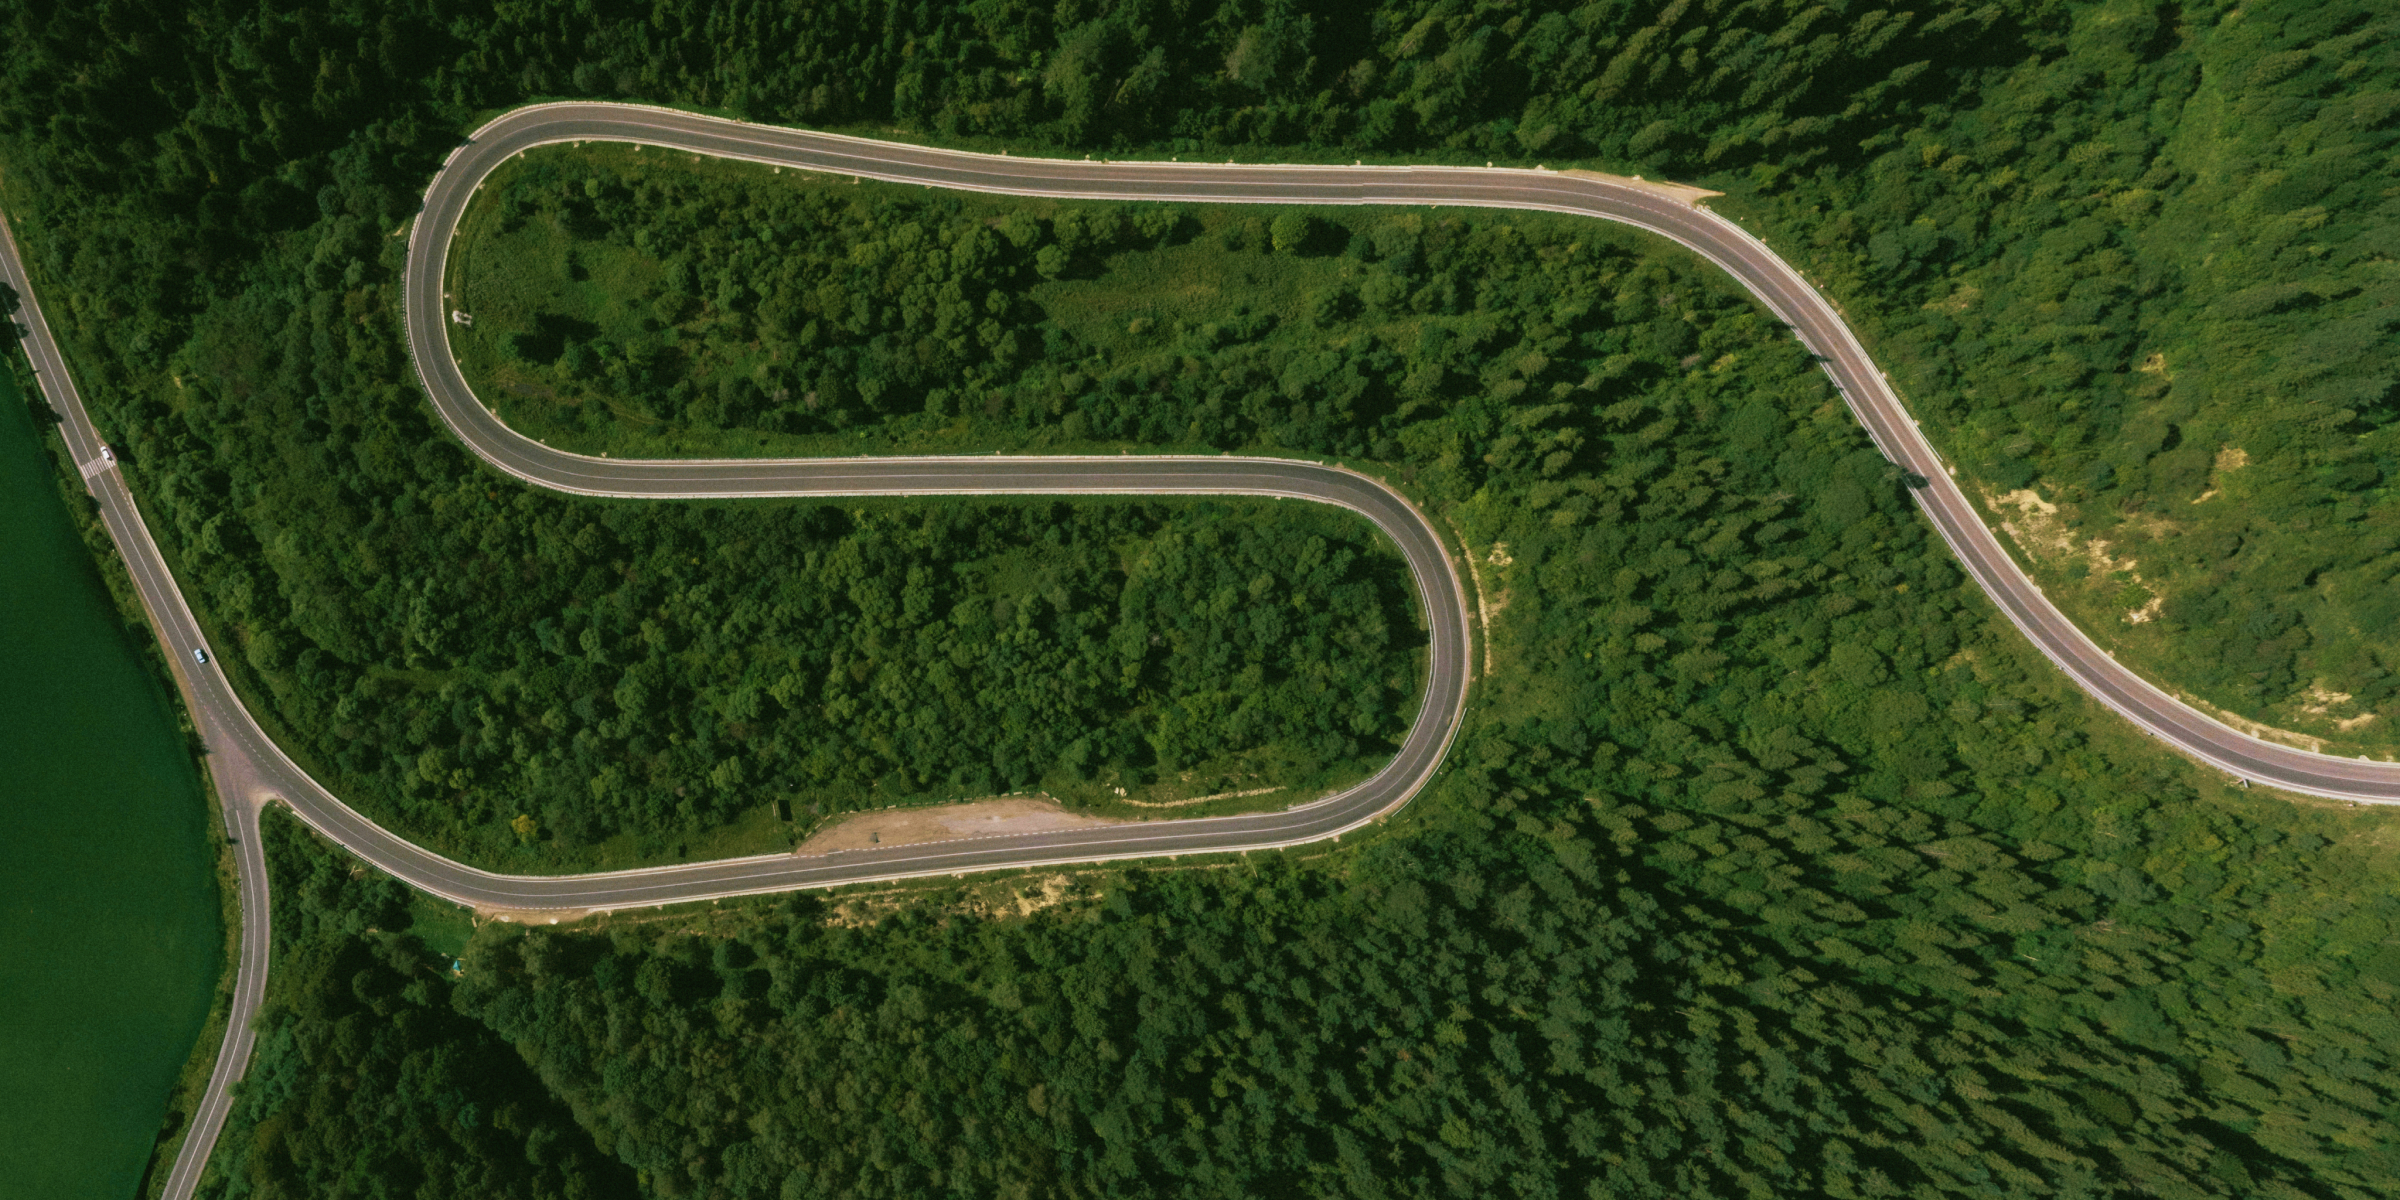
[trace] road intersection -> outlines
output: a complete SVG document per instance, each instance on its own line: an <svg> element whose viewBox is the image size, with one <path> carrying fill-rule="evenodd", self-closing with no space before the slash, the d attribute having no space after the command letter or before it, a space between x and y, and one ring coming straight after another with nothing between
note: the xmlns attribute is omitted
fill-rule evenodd
<svg viewBox="0 0 2400 1200"><path fill-rule="evenodd" d="M588 141L624 142L813 171L995 194L1108 200L1327 205L1448 205L1535 210L1615 220L1672 239L1729 272L1790 327L1819 360L1884 456L1926 481L1911 492L1962 564L2016 626L2094 697L2187 756L2241 778L2313 795L2378 803L2400 802L2400 765L2311 754L2251 737L2214 720L2121 666L2070 623L2002 549L1833 306L1757 238L1692 201L1693 192L1578 172L1511 169L1096 162L983 155L764 126L645 106L570 102L511 110L475 133L437 172L410 232L403 301L410 356L442 421L487 465L534 486L581 495L641 499L977 495L1242 495L1299 499L1346 507L1375 523L1405 557L1419 591L1429 638L1424 706L1393 762L1358 787L1288 811L988 838L805 857L778 855L579 876L504 876L443 859L374 824L323 788L264 734L216 664L196 659L206 640L75 391L11 236L0 222L0 275L22 298L23 345L170 661L203 741L242 873L242 952L227 1042L164 1193L171 1200L190 1196L230 1105L228 1086L245 1068L266 971L269 900L257 826L262 805L276 800L361 858L427 892L492 911L581 912L981 870L1291 846L1335 837L1401 807L1433 778L1464 716L1470 623L1454 561L1432 524L1399 492L1359 472L1306 461L1226 456L961 457L788 460L612 460L556 451L510 429L474 396L448 348L454 303L444 289L451 240L478 185L504 161L538 145Z"/></svg>

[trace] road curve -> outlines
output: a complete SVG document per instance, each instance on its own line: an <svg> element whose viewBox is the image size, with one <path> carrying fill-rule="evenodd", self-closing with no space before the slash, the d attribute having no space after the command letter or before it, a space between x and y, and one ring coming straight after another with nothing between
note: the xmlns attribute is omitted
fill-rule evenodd
<svg viewBox="0 0 2400 1200"><path fill-rule="evenodd" d="M515 433L474 398L449 351L444 275L451 239L478 184L509 157L545 143L615 141L879 180L998 194L1085 199L1323 205L1449 205L1534 210L1615 220L1673 239L1733 275L1812 349L1882 453L1928 481L1912 493L1959 560L2015 625L2090 694L2185 755L2241 778L2322 797L2400 803L2400 765L2309 754L2234 731L2117 664L2051 605L1985 526L1836 310L1772 251L1737 225L1666 189L1586 174L1514 169L1096 162L981 155L749 124L646 106L569 103L518 108L477 131L437 172L411 231L403 298L410 350L430 399L451 429L487 464L536 486L583 495L634 498L1007 494L1275 496L1337 504L1372 519L1405 555L1422 596L1431 639L1424 709L1392 764L1351 791L1290 811L802 857L783 855L573 877L507 877L448 861L389 834L331 796L264 736L217 670L191 660L203 639L80 404L38 310L13 242L0 230L0 271L26 301L26 346L184 688L241 850L245 936L235 1015L208 1097L169 1181L172 1200L188 1195L224 1115L224 1085L241 1072L265 964L267 899L256 831L258 803L280 797L308 823L398 878L460 903L514 910L603 909L984 869L1284 846L1334 837L1406 802L1436 771L1463 714L1468 629L1460 583L1436 532L1402 496L1358 473L1306 462L1239 457L949 458L628 461L568 455Z"/></svg>
<svg viewBox="0 0 2400 1200"><path fill-rule="evenodd" d="M487 462L538 485L604 496L826 494L852 484L822 488L801 478L823 470L886 470L873 459L834 463L714 462L620 462L564 455L512 432L473 399L448 352L446 314L439 288L449 241L476 186L505 160L536 146L566 142L613 141L886 181L996 194L1107 200L1334 205L1450 205L1546 211L1618 221L1675 240L1726 271L1784 321L1816 356L1885 457L1927 480L1913 495L1962 564L2020 630L2085 690L2146 731L2188 756L2242 779L2320 797L2400 804L2400 764L2314 754L2253 737L2219 722L2115 662L2048 601L1981 519L1837 310L1772 250L1731 220L1687 201L1688 192L1580 172L1490 168L1201 164L1047 159L984 155L759 125L647 106L574 102L518 108L493 120L453 153L429 188L411 238L406 303L412 353L443 417ZM770 475L786 486L747 490ZM1015 460L1031 471L1044 460Z"/></svg>
<svg viewBox="0 0 2400 1200"><path fill-rule="evenodd" d="M102 456L103 441L94 431L30 286L12 231L0 218L0 278L22 301L15 318L21 344L47 403L61 415L61 435L71 458L79 465L112 540L143 603L185 697L188 710L205 746L216 747L254 725L214 669L195 664L191 653L204 645L198 627L114 464ZM241 919L236 977L226 1033L200 1107L185 1123L186 1135L162 1195L180 1200L190 1196L231 1105L230 1086L243 1076L254 1039L252 1020L263 997L268 965L270 900L265 862L258 834L260 807L246 799L251 793L243 764L212 752L206 762L238 860Z"/></svg>

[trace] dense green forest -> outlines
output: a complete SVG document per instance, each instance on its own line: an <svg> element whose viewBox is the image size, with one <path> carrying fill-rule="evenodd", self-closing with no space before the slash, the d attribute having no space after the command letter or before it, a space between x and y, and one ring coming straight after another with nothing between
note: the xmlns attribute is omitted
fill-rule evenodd
<svg viewBox="0 0 2400 1200"><path fill-rule="evenodd" d="M1508 215L1327 214L1279 251L1265 215L1203 210L1118 252L1045 274L1032 259L1095 209L1048 209L986 280L1039 312L1040 359L968 365L1003 404L937 407L902 378L847 418L899 444L1141 436L1113 422L1159 416L1153 437L1264 441L1375 436L1386 413L1413 404L1396 460L1462 535L1500 615L1489 674L1452 774L1365 849L1055 881L1037 877L822 907L808 899L728 917L480 935L453 1002L516 1048L650 1195L677 1196L1004 1194L1604 1195L2383 1194L2400 1163L2387 1086L2400 967L2381 818L2229 792L2128 734L2059 680L1952 568L1812 363L1717 276L1621 234ZM568 286L673 274L618 223L562 246L578 198L727 214L690 234L713 279L747 275L722 229L787 220L790 252L843 260L879 233L946 250L992 217L965 202L682 167L614 176L604 155L562 153L526 163L521 224L493 254L545 289L480 308L485 370L555 394L512 399L562 434L621 444L739 439L691 408L729 379L759 385L752 423L796 443L855 436L822 408L773 403L762 381L798 365L804 309L694 303L669 327L653 289ZM651 337L650 376L609 388L567 367L566 345L519 348L546 325L595 346ZM1178 367L1222 305L1249 323L1197 379ZM1058 409L1008 404L1066 368L1088 380ZM820 346L875 346L873 326L820 333ZM895 255L874 271L902 292L923 282ZM1013 895L1044 911L994 918Z"/></svg>
<svg viewBox="0 0 2400 1200"><path fill-rule="evenodd" d="M1666 286L1669 268L1623 231L1539 215L1494 219L1398 213L1004 203L651 158L614 147L540 150L503 169L457 250L453 286L477 323L455 335L471 379L507 416L558 445L623 454L854 452L861 437L904 450L1157 446L1311 451L1445 473L1436 494L1463 500L1493 468L1536 457L1549 477L1600 460L1577 452L1598 411L1688 363L1711 320L1740 306ZM1492 444L1446 468L1435 445L1459 427ZM1773 338L1763 324L1728 325L1725 349ZM1549 402L1501 422L1496 407L1523 398ZM1709 370L1733 380L1741 359L1718 356Z"/></svg>
<svg viewBox="0 0 2400 1200"><path fill-rule="evenodd" d="M1974 101L1927 108L1920 122L1876 131L1854 170L1753 168L1755 190L1734 202L1847 303L1927 427L1990 497L2035 489L1994 507L2083 626L2127 656L2232 711L2388 756L2400 729L2400 389L2400 278L2400 11L2373 3L2103 5L2077 10L2063 44L1992 75Z"/></svg>
<svg viewBox="0 0 2400 1200"><path fill-rule="evenodd" d="M385 893L306 846L278 844L321 951L284 953L277 1027L233 1138L234 1178L334 1195L354 1168L538 1195L552 1163L605 1154L652 1196L1013 1194L2378 1196L2393 1193L2400 899L2382 817L2232 791L2142 742L2070 690L1964 584L1809 362L1719 278L1618 235L1501 215L1351 214L1316 228L1207 213L1152 231L1124 212L1080 258L1059 247L1068 209L1026 208L1036 232L925 286L976 278L1009 301L960 354L989 384L982 403L904 374L870 397L774 378L774 292L730 296L693 261L691 311L650 318L733 349L619 393L599 386L627 343L566 325L489 347L576 436L715 439L776 414L768 438L988 438L1268 446L1386 460L1462 532L1496 601L1495 666L1449 774L1377 839L1311 856L1084 877L1070 904L1001 919L932 891L890 898L876 923L802 903L718 922L481 935L457 984L423 973ZM2092 627L2219 702L2284 722L2390 707L2391 596L2392 19L2371 3L2003 4L1927 9L1695 0L1565 6L594 4L575 9L430 0L381 6L12 5L0 122L0 187L88 393L220 629L299 612L360 537L329 505L281 507L359 471L355 499L443 587L473 577L436 528L521 538L549 511L635 524L608 564L657 562L735 519L703 507L618 516L498 485L432 438L393 327L398 236L433 165L485 111L542 95L610 95L1005 145L1574 161L1708 179L1839 296L1973 482L2057 506L2048 559ZM1109 310L1111 289L1208 252L1228 320ZM823 352L874 364L912 317L897 296L851 326L815 313ZM822 207L794 255L879 242L896 209ZM903 567L934 511L782 535L875 544ZM666 215L688 186L652 179L561 206ZM920 196L903 222L954 245L965 207ZM267 640L253 696L316 647ZM695 221L694 255L757 251ZM521 237L553 219L530 176ZM618 397L614 429L571 400ZM622 213L576 236L636 238ZM1094 508L1096 524L1175 518Z"/></svg>
<svg viewBox="0 0 2400 1200"><path fill-rule="evenodd" d="M399 228L451 140L493 109L546 95L620 97L970 144L1568 161L1706 179L1839 296L1967 474L2005 507L2050 585L2095 635L2222 707L2350 744L2389 749L2395 688L2395 472L2390 259L2400 110L2394 15L2370 0L2270 4L2018 1L1906 9L1784 0L1342 5L1237 0L1213 7L1135 3L819 4L694 0L550 6L428 0L379 6L125 3L11 5L0 123L5 195L46 275L68 296L105 411L134 402L114 378L172 408L161 382L207 361L208 315L242 294L279 296L312 338L387 306ZM305 396L323 387L324 362L287 383Z"/></svg>
<svg viewBox="0 0 2400 1200"><path fill-rule="evenodd" d="M812 815L1041 786L1071 800L1244 790L1261 778L1295 789L1355 777L1386 759L1413 717L1422 663L1406 570L1362 520L1327 509L1276 502L717 504L610 503L562 497L495 478L472 464L398 376L406 354L377 284L342 299L280 286L247 289L195 317L198 329L154 388L122 387L104 365L90 394L169 553L259 716L338 793L420 842L514 870L563 870L783 849Z"/></svg>
<svg viewBox="0 0 2400 1200"><path fill-rule="evenodd" d="M220 609L243 630L247 663L291 739L330 767L341 794L371 801L413 834L483 853L524 840L529 862L552 868L693 850L683 840L777 800L787 816L1045 785L1071 800L1162 781L1205 793L1264 773L1295 787L1379 764L1407 729L1422 669L1405 568L1350 516L1273 502L1148 504L597 505L523 490L500 501L489 482L460 473L357 523L344 554L276 554L285 579L315 584L282 606Z"/></svg>
<svg viewBox="0 0 2400 1200"><path fill-rule="evenodd" d="M365 871L286 817L272 814L263 826L275 911L272 982L261 1013L259 1042L233 1116L201 1188L201 1195L286 1200L398 1196L448 1200L579 1200L640 1195L630 1170L597 1150L590 1135L494 1032L461 1015L450 1002L452 959L430 951L411 928L409 892L397 882Z"/></svg>
<svg viewBox="0 0 2400 1200"><path fill-rule="evenodd" d="M1059 879L1037 875L547 930L485 925L450 1003L511 1046L649 1196L990 1195L2389 1195L2400 1161L2393 1111L2400 930L2386 817L2225 788L2108 720L1994 615L1947 561L1804 356L1777 342L1733 401L1700 370L1658 381L1597 434L1617 460L1654 453L1673 466L1643 476L1569 475L1612 519L1564 522L1530 498L1549 483L1535 463L1497 472L1462 516L1489 585L1514 596L1495 638L1498 664L1449 774L1380 835L1358 846ZM426 1152L396 1126L381 1151L401 1162Z"/></svg>

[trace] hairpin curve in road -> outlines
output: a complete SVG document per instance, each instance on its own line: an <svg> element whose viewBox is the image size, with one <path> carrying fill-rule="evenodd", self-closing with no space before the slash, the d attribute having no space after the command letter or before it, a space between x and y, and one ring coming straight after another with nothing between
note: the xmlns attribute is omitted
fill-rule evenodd
<svg viewBox="0 0 2400 1200"><path fill-rule="evenodd" d="M358 856L427 891L479 907L525 910L599 909L998 868L1285 846L1334 837L1407 802L1434 774L1463 716L1468 619L1455 569L1430 523L1397 492L1361 474L1313 462L1249 457L954 457L792 460L615 460L565 454L514 432L473 396L449 351L444 282L450 241L476 187L503 161L538 145L606 140L893 182L1043 198L1305 205L1452 205L1556 212L1626 223L1677 242L1729 273L1791 328L1817 358L1884 456L1926 481L1911 493L1959 560L2012 622L2087 693L2183 754L2243 779L2318 796L2377 803L2400 803L2400 764L2345 759L2286 748L2227 727L2115 662L2044 597L1982 521L1834 306L1759 240L1678 189L1580 172L1489 168L1094 162L977 154L753 124L650 106L573 102L516 108L479 129L437 171L410 232L403 305L410 351L428 395L448 427L486 464L535 486L581 495L644 499L885 495L1243 495L1302 499L1345 507L1369 518L1400 548L1420 591L1429 634L1425 704L1394 762L1363 784L1321 802L1281 812L861 851L810 859L781 855L581 876L511 877L452 863L374 825L315 782L261 732L215 664L194 657L206 642L73 387L4 222L0 222L0 272L25 301L25 348L182 685L241 856L244 941L227 1041L164 1192L172 1200L192 1194L251 1048L250 1021L264 988L269 907L257 827L260 801L274 797Z"/></svg>

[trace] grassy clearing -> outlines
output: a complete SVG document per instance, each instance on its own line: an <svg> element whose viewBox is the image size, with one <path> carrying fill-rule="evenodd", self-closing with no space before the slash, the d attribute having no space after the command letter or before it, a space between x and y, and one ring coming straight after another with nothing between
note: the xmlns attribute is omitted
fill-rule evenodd
<svg viewBox="0 0 2400 1200"><path fill-rule="evenodd" d="M477 926L472 910L411 891L407 909L409 920L406 930L436 957L457 961L464 956Z"/></svg>

